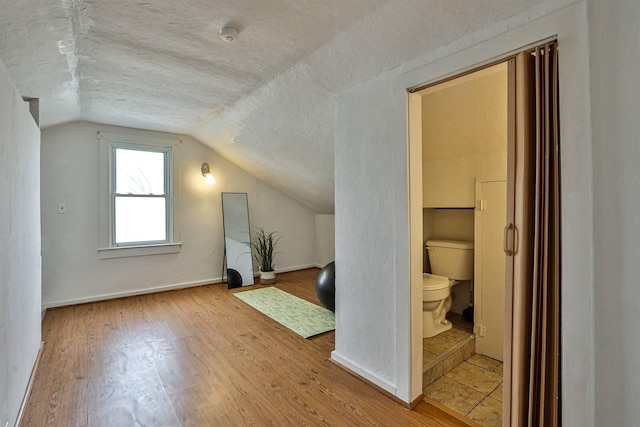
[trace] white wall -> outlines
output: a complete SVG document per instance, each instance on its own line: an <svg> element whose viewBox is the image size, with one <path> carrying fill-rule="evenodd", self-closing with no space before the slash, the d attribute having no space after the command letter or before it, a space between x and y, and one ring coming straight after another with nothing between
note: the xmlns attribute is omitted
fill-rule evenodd
<svg viewBox="0 0 640 427"><path fill-rule="evenodd" d="M640 419L640 329L638 325L640 310L640 162L640 123L638 119L640 108L640 85L637 80L640 61L638 23L640 19L640 2L633 0L606 2L590 0L590 16L594 186L594 237L595 309L596 425L637 426Z"/></svg>
<svg viewBox="0 0 640 427"><path fill-rule="evenodd" d="M11 82L4 67L0 61L0 195L0 284L0 425L15 423L37 355L41 339L41 270L40 243L40 132L21 97Z"/></svg>
<svg viewBox="0 0 640 427"><path fill-rule="evenodd" d="M335 214L315 214L315 254L316 266L320 268L335 260Z"/></svg>
<svg viewBox="0 0 640 427"><path fill-rule="evenodd" d="M388 79L374 79L359 86L337 100L335 123L336 128L335 155L336 198L336 342L332 358L388 391L395 393L397 376L396 367L398 355L395 346L396 334L395 285L395 265L393 215L396 194L394 175L403 173L393 165L393 146L387 142L391 139L390 128L378 125L393 114L388 101L392 95L392 85Z"/></svg>
<svg viewBox="0 0 640 427"><path fill-rule="evenodd" d="M206 146L188 137L174 136L184 141L180 145L180 224L182 248L181 253L109 259L99 259L97 250L99 245L99 144L95 134L99 131L107 131L152 136L168 136L166 134L80 122L45 129L42 133L42 201L43 305L47 307L168 288L208 283L219 281L222 267L223 239L220 192L248 192L251 226L275 231L283 237L276 261L278 271L314 266L315 215L309 209L222 158ZM200 169L202 162L208 162L218 183L210 187L205 185ZM68 214L57 214L57 202L67 202Z"/></svg>
<svg viewBox="0 0 640 427"><path fill-rule="evenodd" d="M408 163L406 148L407 88L445 78L550 36L557 35L562 47L561 86L561 106L563 149L563 291L563 422L567 425L593 425L593 341L591 247L591 163L589 101L587 13L584 3L562 10L569 2L556 1L539 4L518 2L522 12L510 18L494 16L487 21L481 12L487 10L474 4L457 8L448 1L429 17L429 24L438 26L438 17L446 29L430 27L427 35L414 27L394 26L394 37L404 37L405 42L427 36L433 46L431 51L341 93L336 99L335 133L336 229L336 263L350 268L336 270L337 283L349 284L337 289L336 306L336 347L333 358L406 401L414 399L420 392L416 347L420 346L418 318L407 313L419 312L419 283L409 282L409 216L422 216L421 202L417 212L408 211L407 189ZM414 22L415 11L409 2L392 1L383 8L394 20ZM363 22L379 22L378 28L388 28L388 22L374 14ZM393 51L380 42L375 47L393 58ZM416 251L422 246L420 233Z"/></svg>

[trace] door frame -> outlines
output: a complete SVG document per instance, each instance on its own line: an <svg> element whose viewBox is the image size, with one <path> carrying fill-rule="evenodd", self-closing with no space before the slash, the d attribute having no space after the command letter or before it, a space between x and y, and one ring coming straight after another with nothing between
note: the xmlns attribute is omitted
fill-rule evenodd
<svg viewBox="0 0 640 427"><path fill-rule="evenodd" d="M562 330L567 331L562 337L563 358L562 369L563 422L569 425L594 425L594 381L593 272L591 268L593 247L592 210L592 176L590 100L589 57L588 17L586 3L580 2L529 23L520 22L518 16L512 19L512 30L499 34L500 28L489 28L486 33L472 36L485 40L479 43L463 40L435 54L422 63L408 64L405 68L412 66L411 71L400 72L393 85L394 109L393 143L397 148L393 163L397 167L405 167L406 174L395 183L398 190L394 224L397 283L407 283L406 287L398 286L396 290L396 340L398 355L396 363L396 395L409 403L422 394L422 341L421 290L422 236L411 225L419 224L422 213L422 185L414 177L421 176L421 149L415 144L409 118L413 103L406 92L425 85L441 81L507 58L552 37L556 37L561 48L560 87L561 138L563 145L561 202L563 207L561 220L563 246L562 261ZM464 45L472 47L460 50Z"/></svg>

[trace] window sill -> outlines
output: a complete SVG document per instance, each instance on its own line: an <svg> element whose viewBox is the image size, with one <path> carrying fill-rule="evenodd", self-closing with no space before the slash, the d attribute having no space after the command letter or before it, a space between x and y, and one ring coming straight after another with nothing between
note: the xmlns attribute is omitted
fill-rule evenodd
<svg viewBox="0 0 640 427"><path fill-rule="evenodd" d="M168 244L162 244L138 246L112 247L110 248L99 248L98 251L100 259L106 259L128 257L142 256L162 254L177 253L181 251L181 243L170 243Z"/></svg>

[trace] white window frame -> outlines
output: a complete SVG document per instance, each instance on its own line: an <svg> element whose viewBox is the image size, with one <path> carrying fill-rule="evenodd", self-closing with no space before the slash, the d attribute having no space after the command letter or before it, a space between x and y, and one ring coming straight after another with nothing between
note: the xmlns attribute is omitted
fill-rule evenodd
<svg viewBox="0 0 640 427"><path fill-rule="evenodd" d="M97 135L100 146L100 234L98 250L99 258L113 258L173 253L179 252L181 248L179 228L179 168L180 140L166 139L144 136L121 134L100 131ZM115 244L115 152L118 148L122 149L143 150L159 152L165 152L165 185L167 208L166 215L167 231L167 241L137 242L129 244Z"/></svg>

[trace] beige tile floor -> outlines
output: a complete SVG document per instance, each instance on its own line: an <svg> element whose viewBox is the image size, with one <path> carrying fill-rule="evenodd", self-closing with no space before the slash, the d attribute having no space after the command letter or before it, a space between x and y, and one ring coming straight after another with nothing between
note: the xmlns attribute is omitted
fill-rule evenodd
<svg viewBox="0 0 640 427"><path fill-rule="evenodd" d="M442 377L426 387L424 391L425 395L460 413L486 427L502 426L502 397L503 385L502 362L480 355L475 355L460 364Z"/></svg>
<svg viewBox="0 0 640 427"><path fill-rule="evenodd" d="M469 337L472 333L473 324L465 320L462 315L451 312L447 314L447 319L453 322L453 328L434 337L423 339L423 367L425 368L430 365L441 355L451 350Z"/></svg>

